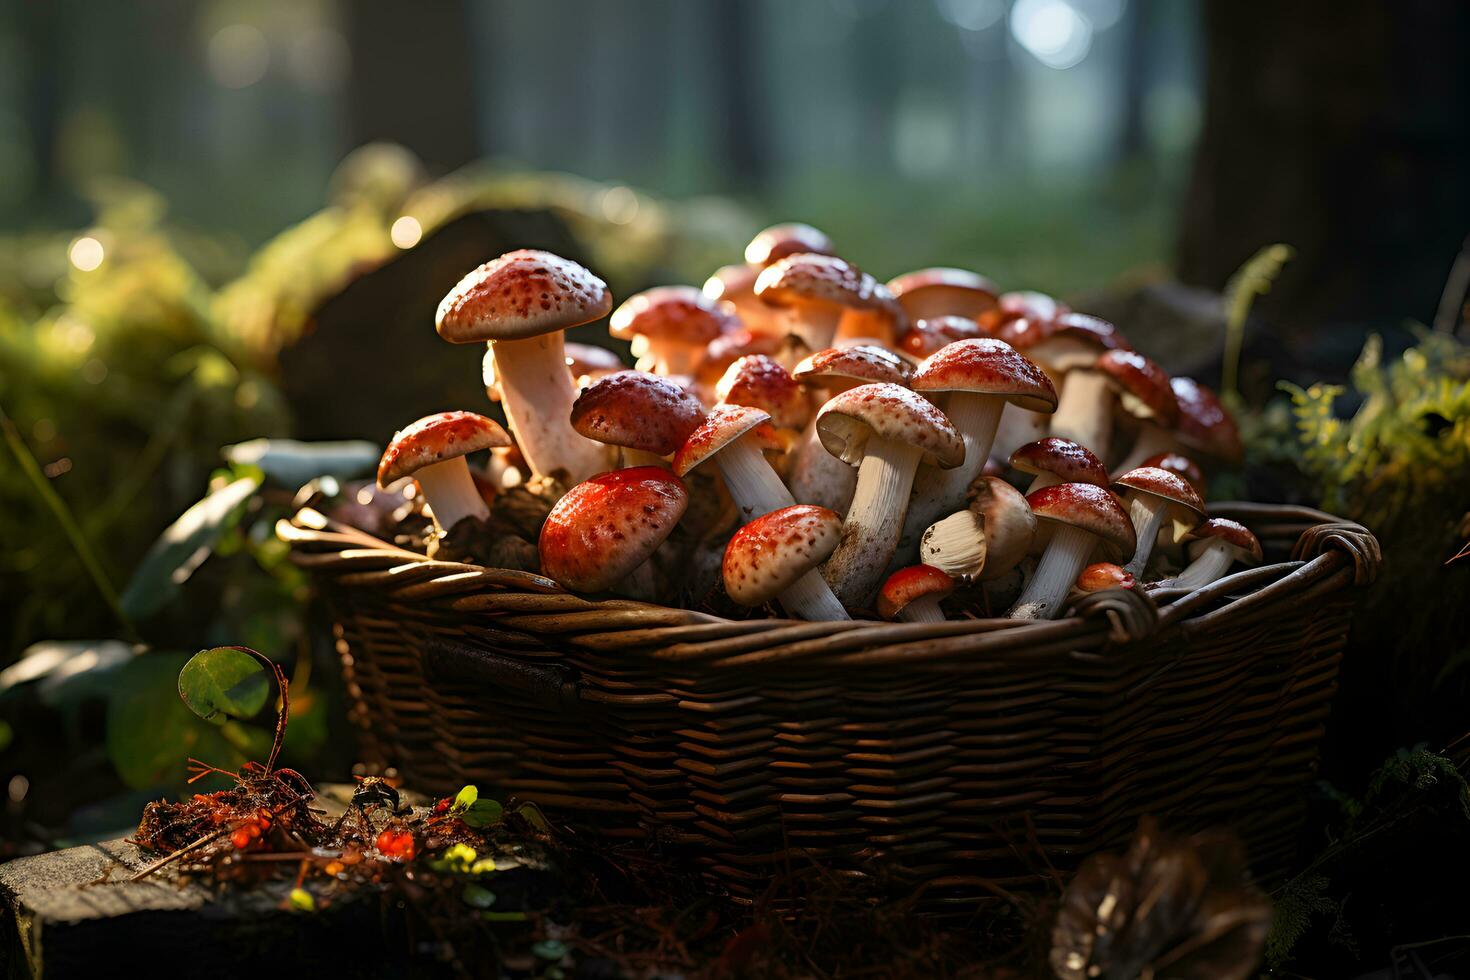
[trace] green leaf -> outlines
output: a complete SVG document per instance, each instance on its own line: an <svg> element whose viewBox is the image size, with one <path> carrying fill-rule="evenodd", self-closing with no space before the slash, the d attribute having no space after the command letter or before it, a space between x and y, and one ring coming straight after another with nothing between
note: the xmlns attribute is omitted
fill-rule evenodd
<svg viewBox="0 0 1470 980"><path fill-rule="evenodd" d="M143 653L118 669L106 710L105 727L108 757L124 782L134 790L176 786L185 782L187 758L194 757L227 770L233 770L250 758L264 759L270 748L270 735L257 728L235 725L224 727L205 722L194 714L175 693L176 678L189 658L182 653Z"/></svg>
<svg viewBox="0 0 1470 980"><path fill-rule="evenodd" d="M462 900L473 908L486 909L492 906L496 900L495 894L488 889L480 885L472 883L466 885L462 893Z"/></svg>
<svg viewBox="0 0 1470 980"><path fill-rule="evenodd" d="M232 463L258 467L270 481L289 489L294 489L316 478L328 476L341 480L352 479L372 472L380 459L381 449L368 441L304 442L287 439L269 439L261 438L225 447L222 454Z"/></svg>
<svg viewBox="0 0 1470 980"><path fill-rule="evenodd" d="M296 887L289 893L289 904L293 910L305 912L313 912L317 908L314 899L310 892L300 887Z"/></svg>
<svg viewBox="0 0 1470 980"><path fill-rule="evenodd" d="M466 810L478 800L478 790L476 786L472 785L466 785L458 793L450 809L456 812Z"/></svg>
<svg viewBox="0 0 1470 980"><path fill-rule="evenodd" d="M563 943L557 940L543 940L532 945L532 953L538 957L550 960L559 960L568 954L568 947Z"/></svg>
<svg viewBox="0 0 1470 980"><path fill-rule="evenodd" d="M138 566L121 597L120 604L125 614L135 619L145 618L158 611L176 595L179 588L208 557L225 531L237 521L260 485L258 478L244 476L214 491L188 509L155 541Z"/></svg>
<svg viewBox="0 0 1470 980"><path fill-rule="evenodd" d="M478 829L482 829L499 823L503 816L503 807L496 801L487 799L476 801L458 815L467 826Z"/></svg>
<svg viewBox="0 0 1470 980"><path fill-rule="evenodd" d="M239 647L220 647L199 652L190 659L179 673L177 687L180 698L197 715L204 720L222 724L229 718L248 719L259 713L270 699L271 689L270 680L263 665L255 656Z"/></svg>
<svg viewBox="0 0 1470 980"><path fill-rule="evenodd" d="M497 912L488 911L480 913L482 920L489 922L523 922L528 918L524 912L517 911Z"/></svg>

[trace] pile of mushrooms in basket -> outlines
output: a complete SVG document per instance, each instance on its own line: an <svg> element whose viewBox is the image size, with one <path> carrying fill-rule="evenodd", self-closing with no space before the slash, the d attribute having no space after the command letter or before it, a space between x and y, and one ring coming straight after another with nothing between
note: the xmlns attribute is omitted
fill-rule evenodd
<svg viewBox="0 0 1470 980"><path fill-rule="evenodd" d="M528 250L509 252L466 274L437 309L437 331L448 343L488 345L482 364L488 396L503 409L506 426L471 411L450 411L420 419L397 433L382 458L377 482L394 504L396 540L435 557L539 572L573 593L625 597L736 616L767 615L812 620L873 618L922 623L969 617L1058 618L1082 595L1107 588L1201 587L1262 556L1252 532L1229 520L1206 519L1201 494L1210 469L1240 462L1237 427L1212 391L1185 377L1170 378L1110 324L1036 292L1001 293L978 273L927 267L883 283L834 254L826 236L810 226L787 223L761 231L746 249L744 262L720 268L702 287L666 285L628 297L619 307L596 274L555 254ZM633 367L606 348L564 342L564 331L608 316L610 336L632 343Z"/></svg>

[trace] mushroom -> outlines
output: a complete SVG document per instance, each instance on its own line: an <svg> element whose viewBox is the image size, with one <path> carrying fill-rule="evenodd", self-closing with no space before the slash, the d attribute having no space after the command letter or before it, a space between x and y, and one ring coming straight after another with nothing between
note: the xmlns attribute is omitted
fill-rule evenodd
<svg viewBox="0 0 1470 980"><path fill-rule="evenodd" d="M1213 517L1203 522L1189 534L1188 554L1192 562L1174 579L1161 583L1161 586L1196 590L1212 583L1224 576L1234 562L1250 565L1260 564L1264 556L1257 537L1248 529L1234 520Z"/></svg>
<svg viewBox="0 0 1470 980"><path fill-rule="evenodd" d="M1044 322L1049 321L1058 315L1069 311L1068 307L1046 294L1034 291L1013 291L1001 295L998 299L997 306L982 313L978 318L982 327L993 335L1007 323L1016 319L1023 318Z"/></svg>
<svg viewBox="0 0 1470 980"><path fill-rule="evenodd" d="M1167 374L1149 359L1131 350L1114 349L1099 356L1091 367L1075 369L1068 374L1058 409L1052 420L1052 433L1086 445L1101 459L1107 460L1112 440L1115 407L1137 418L1156 419L1164 427L1174 424L1178 411Z"/></svg>
<svg viewBox="0 0 1470 980"><path fill-rule="evenodd" d="M890 280L887 285L909 318L914 320L953 315L973 320L998 305L996 286L985 277L971 271L953 268L933 267L910 272Z"/></svg>
<svg viewBox="0 0 1470 980"><path fill-rule="evenodd" d="M681 477L712 458L718 464L732 498L740 509L743 523L761 515L797 503L764 456L763 449L778 445L768 413L756 408L732 405L717 405L674 454L673 471Z"/></svg>
<svg viewBox="0 0 1470 980"><path fill-rule="evenodd" d="M1067 598L1074 600L1093 593L1110 589L1133 589L1136 584L1136 578L1119 565L1109 562L1100 562L1086 566L1078 576Z"/></svg>
<svg viewBox="0 0 1470 980"><path fill-rule="evenodd" d="M609 322L609 333L615 338L630 341L639 369L662 375L688 375L696 369L708 343L723 334L738 329L740 324L735 315L721 308L695 287L678 285L656 287L631 296L614 312Z"/></svg>
<svg viewBox="0 0 1470 980"><path fill-rule="evenodd" d="M578 388L584 388L598 379L617 372L627 370L627 366L615 352L599 346L567 341L564 345L568 369Z"/></svg>
<svg viewBox="0 0 1470 980"><path fill-rule="evenodd" d="M856 345L842 348L830 348L811 354L797 365L791 375L824 402L837 394L864 383L885 382L906 386L912 370L903 359L881 347ZM793 496L799 501L822 505L845 516L856 485L856 470L826 451L821 442L813 419L803 432L794 453L789 473L789 483Z"/></svg>
<svg viewBox="0 0 1470 980"><path fill-rule="evenodd" d="M917 362L921 362L949 343L988 336L975 319L950 314L917 320L899 339L897 346L903 355Z"/></svg>
<svg viewBox="0 0 1470 980"><path fill-rule="evenodd" d="M1187 377L1174 377L1168 381L1179 412L1172 426L1160 424L1161 420L1149 417L1141 418L1139 434L1130 452L1117 471L1121 472L1143 464L1149 457L1167 452L1177 452L1189 456L1197 456L1231 465L1238 465L1244 455L1239 433L1232 416L1211 389Z"/></svg>
<svg viewBox="0 0 1470 980"><path fill-rule="evenodd" d="M943 623L946 619L939 602L954 591L955 584L952 578L940 569L924 564L902 568L889 576L880 589L878 600L878 612L884 619L915 623Z"/></svg>
<svg viewBox="0 0 1470 980"><path fill-rule="evenodd" d="M467 516L485 520L491 512L472 477L464 456L480 450L509 446L512 440L502 427L492 420L471 412L449 411L424 417L396 433L381 458L377 473L377 485L382 489L411 474L415 477L441 536Z"/></svg>
<svg viewBox="0 0 1470 980"><path fill-rule="evenodd" d="M797 222L790 222L773 225L757 233L746 247L744 257L748 264L765 268L791 255L802 253L825 255L834 255L834 245L827 235L810 225Z"/></svg>
<svg viewBox="0 0 1470 980"><path fill-rule="evenodd" d="M839 345L837 341L858 338L877 340L881 346L891 346L901 326L906 327L906 317L886 287L845 260L832 256L813 254L795 254L779 260L762 272L755 286L756 295L765 303L783 309L789 332L795 334L813 351Z"/></svg>
<svg viewBox="0 0 1470 980"><path fill-rule="evenodd" d="M582 435L599 442L655 457L667 457L678 449L704 418L704 409L698 399L668 379L638 371L626 370L602 378L583 390L572 407L570 417L573 428Z"/></svg>
<svg viewBox="0 0 1470 980"><path fill-rule="evenodd" d="M809 621L847 620L848 614L816 569L835 549L840 538L841 518L830 509L809 505L793 505L759 516L736 531L725 548L722 569L726 590L733 601L746 606L758 606L776 599L790 615Z"/></svg>
<svg viewBox="0 0 1470 980"><path fill-rule="evenodd" d="M1143 460L1140 465L1160 468L1179 476L1187 482L1203 497L1206 487L1205 478L1201 469L1191 458L1176 452L1162 452Z"/></svg>
<svg viewBox="0 0 1470 980"><path fill-rule="evenodd" d="M1056 413L1049 419L1036 418L1018 419L1013 431L1019 436L1046 430L1087 447L1101 458L1106 459L1106 445L1100 445L1095 430L1111 431L1111 401L1101 397L1090 385L1107 385L1094 374L1087 373L1107 351L1128 349L1128 343L1111 323L1096 317L1065 311L1046 321L1023 316L999 327L996 334L1030 357L1046 370L1058 389L1060 398ZM1030 438L1019 443L998 446L1007 455ZM1075 379L1078 389L1069 395L1068 387Z"/></svg>
<svg viewBox="0 0 1470 980"><path fill-rule="evenodd" d="M866 607L871 600L898 544L917 466L921 461L951 469L964 461L965 444L954 427L934 405L911 390L889 382L857 386L830 399L819 412L817 423L818 435L827 451L858 468L857 484L843 528L842 541L823 567L823 575L847 608Z"/></svg>
<svg viewBox="0 0 1470 980"><path fill-rule="evenodd" d="M1136 550L1125 568L1128 572L1141 579L1160 531L1168 519L1175 527L1171 537L1177 540L1187 531L1197 526L1204 518L1204 505L1193 488L1179 476L1155 467L1139 467L1124 474L1115 481L1121 495L1127 504L1136 535Z"/></svg>
<svg viewBox="0 0 1470 980"><path fill-rule="evenodd" d="M922 563L941 569L952 578L967 582L996 580L1018 566L1027 553L1036 531L1036 519L1025 499L1015 488L998 476L980 476L972 486L973 497L968 507L931 525L921 537L919 552Z"/></svg>
<svg viewBox="0 0 1470 980"><path fill-rule="evenodd" d="M1110 560L1132 554L1136 543L1133 527L1118 500L1106 489L1085 483L1065 483L1043 488L1027 496L1027 501L1037 518L1053 525L1053 533L1033 576L1008 614L1013 619L1054 619L1060 614L1067 594L1094 551L1101 545Z"/></svg>
<svg viewBox="0 0 1470 980"><path fill-rule="evenodd" d="M911 379L914 390L933 399L942 397L942 409L965 442L963 464L946 471L926 469L917 477L914 497L909 506L897 554L899 563L909 564L917 553L918 540L931 523L963 506L969 486L981 474L988 459L1002 411L1011 402L1028 411L1048 413L1058 404L1051 380L1037 366L1004 342L987 337L951 343L926 360Z"/></svg>
<svg viewBox="0 0 1470 980"><path fill-rule="evenodd" d="M541 571L571 591L604 592L632 577L670 534L687 509L688 495L683 481L660 467L634 467L602 473L571 488L550 511L542 527L538 543Z"/></svg>
<svg viewBox="0 0 1470 980"><path fill-rule="evenodd" d="M563 330L604 316L611 307L611 297L604 283L580 265L543 251L519 250L502 255L466 275L445 297L437 310L436 327L441 337L453 343L488 342L504 411L523 455L535 474L574 483L607 467L606 448L577 434L571 427L568 415L577 393L566 365Z"/></svg>
<svg viewBox="0 0 1470 980"><path fill-rule="evenodd" d="M784 367L767 355L758 354L744 356L731 363L716 385L715 394L719 403L759 408L769 413L774 426L795 431L803 428L812 416L812 410L805 390Z"/></svg>
<svg viewBox="0 0 1470 980"><path fill-rule="evenodd" d="M714 388L731 364L745 356L758 355L774 356L782 352L785 345L783 336L777 333L763 333L748 329L741 328L714 339L708 344L695 375L698 385L713 397Z"/></svg>
<svg viewBox="0 0 1470 980"><path fill-rule="evenodd" d="M754 285L763 267L746 263L739 263L721 267L707 279L702 288L704 296L737 316L744 328L762 334L780 334L783 328L776 322L775 311L757 298L754 292Z"/></svg>
<svg viewBox="0 0 1470 980"><path fill-rule="evenodd" d="M1027 488L1027 493L1060 483L1089 483L1106 488L1110 483L1108 472L1099 459L1085 447L1069 440L1056 437L1048 437L1019 447L1009 458L1010 466L1020 472L1033 475L1033 480Z"/></svg>

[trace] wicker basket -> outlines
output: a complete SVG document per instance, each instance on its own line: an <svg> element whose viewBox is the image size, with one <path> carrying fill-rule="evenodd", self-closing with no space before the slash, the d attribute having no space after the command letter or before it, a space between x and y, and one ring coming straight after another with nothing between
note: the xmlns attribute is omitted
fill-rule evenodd
<svg viewBox="0 0 1470 980"><path fill-rule="evenodd" d="M1195 591L1103 592L1088 598L1071 618L1041 624L992 619L926 624L731 620L631 601L588 601L539 576L424 559L306 510L277 529L328 598L364 762L397 768L411 785L442 795L470 782L538 803L574 824L614 837L654 839L684 855L738 897L760 896L776 872L798 863L923 890L926 902L962 901L1037 884L1093 852L1125 841L1142 814L1157 814L1184 828L1229 824L1242 836L1260 873L1270 878L1290 857L1334 690L1356 586L1371 582L1380 561L1377 541L1364 528L1306 508L1231 503L1209 508L1253 527L1272 562Z"/></svg>

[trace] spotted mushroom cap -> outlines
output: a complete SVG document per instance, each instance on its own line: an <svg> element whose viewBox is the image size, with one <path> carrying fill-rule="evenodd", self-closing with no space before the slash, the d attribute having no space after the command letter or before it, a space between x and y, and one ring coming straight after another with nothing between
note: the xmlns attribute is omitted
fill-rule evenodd
<svg viewBox="0 0 1470 980"><path fill-rule="evenodd" d="M1212 541L1222 541L1231 546L1238 561L1248 564L1259 564L1263 559L1263 553L1257 537L1247 528L1235 521L1222 518L1210 518L1194 529L1188 537L1192 539L1189 549L1192 558Z"/></svg>
<svg viewBox="0 0 1470 980"><path fill-rule="evenodd" d="M780 443L770 426L771 416L759 408L736 405L716 405L676 451L672 464L674 472L682 477L712 457L730 443L750 432L756 432L766 448L774 448Z"/></svg>
<svg viewBox="0 0 1470 980"><path fill-rule="evenodd" d="M1186 446L1226 463L1239 464L1243 455L1242 442L1234 419L1213 390L1187 377L1170 378L1170 386L1176 400L1179 412L1174 432L1175 437Z"/></svg>
<svg viewBox="0 0 1470 980"><path fill-rule="evenodd" d="M1051 474L1068 483L1088 483L1106 488L1111 482L1108 472L1101 462L1090 450L1071 440L1058 437L1047 437L1020 447L1012 453L1009 461L1012 468L1032 475Z"/></svg>
<svg viewBox="0 0 1470 980"><path fill-rule="evenodd" d="M800 504L779 509L758 517L741 527L729 541L724 554L722 568L726 591L735 602L747 606L757 606L777 598L804 575L826 560L840 541L842 520L835 512L820 506Z"/></svg>
<svg viewBox="0 0 1470 980"><path fill-rule="evenodd" d="M1098 537L1108 557L1121 558L1132 554L1136 547L1136 536L1129 516L1117 499L1106 489L1086 483L1062 483L1040 489L1028 495L1026 499L1037 519L1079 527Z"/></svg>
<svg viewBox="0 0 1470 980"><path fill-rule="evenodd" d="M1119 565L1108 562L1100 562L1089 565L1082 570L1075 582L1075 587L1079 592L1088 593L1117 588L1124 589L1133 589L1136 583L1134 576Z"/></svg>
<svg viewBox="0 0 1470 980"><path fill-rule="evenodd" d="M1106 374L1119 394L1120 403L1125 411L1138 417L1150 419L1167 428L1174 425L1178 417L1178 405L1167 375L1155 362L1131 350L1111 350L1099 357L1094 368Z"/></svg>
<svg viewBox="0 0 1470 980"><path fill-rule="evenodd" d="M1177 475L1184 479L1199 493L1204 493L1205 483L1203 471L1193 460L1179 453L1171 452L1162 452L1144 460L1141 465L1159 468Z"/></svg>
<svg viewBox="0 0 1470 980"><path fill-rule="evenodd" d="M889 576L880 589L877 601L877 610L884 619L891 620L897 619L903 609L916 600L927 597L942 598L953 592L955 587L954 580L944 571L929 565L920 564L900 569Z"/></svg>
<svg viewBox="0 0 1470 980"><path fill-rule="evenodd" d="M684 285L656 287L631 296L618 307L609 321L609 333L618 339L631 340L636 336L678 341L701 347L722 334L739 327L739 320L696 287Z"/></svg>
<svg viewBox="0 0 1470 980"><path fill-rule="evenodd" d="M837 348L829 348L815 352L798 363L791 374L799 382L807 384L822 384L829 378L840 382L872 383L879 382L907 385L912 370L906 361L882 347L861 344Z"/></svg>
<svg viewBox="0 0 1470 980"><path fill-rule="evenodd" d="M599 442L665 455L675 452L704 418L704 410L699 400L675 383L657 375L639 371L626 370L605 376L584 389L573 404L570 415L571 426L582 435Z"/></svg>
<svg viewBox="0 0 1470 980"><path fill-rule="evenodd" d="M1023 409L1035 412L1050 413L1056 409L1058 397L1050 378L1030 360L1002 341L985 337L951 343L942 348L924 362L912 379L913 390L924 392L958 391L1003 397Z"/></svg>
<svg viewBox="0 0 1470 980"><path fill-rule="evenodd" d="M423 417L396 433L381 458L377 473L377 486L384 487L425 467L469 454L480 450L511 445L511 439L507 432L493 420L467 411L449 411Z"/></svg>
<svg viewBox="0 0 1470 980"><path fill-rule="evenodd" d="M1110 322L1094 316L1067 311L1046 320L1024 316L997 329L996 334L1055 371L1063 372L1077 368L1090 366L1107 351L1129 349L1128 342Z"/></svg>
<svg viewBox="0 0 1470 980"><path fill-rule="evenodd" d="M706 298L712 301L731 300L737 297L753 296L754 286L762 267L749 263L737 263L720 267L704 283L702 291Z"/></svg>
<svg viewBox="0 0 1470 980"><path fill-rule="evenodd" d="M923 462L949 469L963 462L965 451L963 441L945 415L923 396L896 384L875 383L856 387L835 396L822 407L817 418L818 437L829 453L856 467L861 461L870 438L888 439L923 449Z"/></svg>
<svg viewBox="0 0 1470 980"><path fill-rule="evenodd" d="M944 315L919 319L898 339L898 347L908 356L921 360L930 356L946 345L956 341L989 336L976 320L969 317L954 315Z"/></svg>
<svg viewBox="0 0 1470 980"><path fill-rule="evenodd" d="M619 371L626 370L627 366L615 352L599 346L567 341L564 345L568 369L574 378L590 377L594 379Z"/></svg>
<svg viewBox="0 0 1470 980"><path fill-rule="evenodd" d="M1170 503L1169 515L1172 520L1187 529L1197 526L1204 518L1204 504L1195 490L1187 481L1174 473L1155 467L1142 466L1124 473L1114 481L1117 491L1122 495L1133 493L1147 494L1164 499Z"/></svg>
<svg viewBox="0 0 1470 980"><path fill-rule="evenodd" d="M1004 324L1018 318L1026 318L1042 322L1049 321L1060 313L1067 312L1068 307L1046 294L1033 291L1013 291L1001 295L995 308L986 311L979 316L982 325L993 332Z"/></svg>
<svg viewBox="0 0 1470 980"><path fill-rule="evenodd" d="M441 301L436 316L436 329L442 338L453 343L466 343L524 339L562 330L597 319L608 314L613 300L604 282L580 265L545 251L515 250L484 264L465 276Z"/></svg>
<svg viewBox="0 0 1470 980"><path fill-rule="evenodd" d="M773 225L759 232L746 247L744 254L747 263L763 267L767 267L782 259L795 254L803 253L829 255L834 252L834 244L823 232L807 224L793 222Z"/></svg>
<svg viewBox="0 0 1470 980"><path fill-rule="evenodd" d="M697 369L700 381L709 385L714 385L731 364L742 357L755 354L774 355L782 350L783 338L774 334L739 328L712 340L707 346Z"/></svg>
<svg viewBox="0 0 1470 980"><path fill-rule="evenodd" d="M681 519L688 505L688 495L682 480L661 467L647 466L616 470L598 475L573 487L552 508L541 529L538 545L542 572L570 590L594 593L607 590L632 572L652 555Z"/></svg>
<svg viewBox="0 0 1470 980"><path fill-rule="evenodd" d="M814 254L795 254L782 259L765 269L758 278L755 289L757 295L769 305L782 306L814 305L858 309L874 309L893 302L892 295L883 284L845 260L834 256Z"/></svg>
<svg viewBox="0 0 1470 980"><path fill-rule="evenodd" d="M889 281L887 285L899 303L911 317L951 314L973 317L997 306L997 287L989 279L972 271L945 267L933 267L918 270L901 275Z"/></svg>
<svg viewBox="0 0 1470 980"><path fill-rule="evenodd" d="M720 403L754 407L766 411L775 425L786 428L803 428L811 415L811 408L805 388L777 361L767 355L749 355L738 359L730 365L716 386L716 395Z"/></svg>

